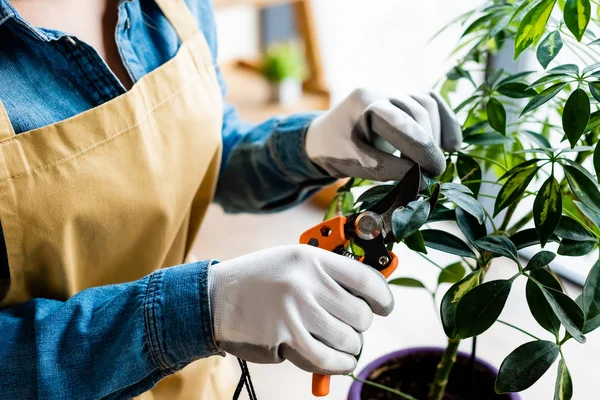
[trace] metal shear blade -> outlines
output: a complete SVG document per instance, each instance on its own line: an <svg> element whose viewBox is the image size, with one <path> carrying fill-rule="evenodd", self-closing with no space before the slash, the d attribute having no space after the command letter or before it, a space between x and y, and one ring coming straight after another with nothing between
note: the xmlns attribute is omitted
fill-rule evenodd
<svg viewBox="0 0 600 400"><path fill-rule="evenodd" d="M421 173L419 164L415 164L405 175L393 189L383 198L378 202L365 211L377 213L381 217L383 226L384 240L386 244L395 242L392 230L392 215L395 210L401 207L405 207L411 202L417 200L421 184Z"/></svg>

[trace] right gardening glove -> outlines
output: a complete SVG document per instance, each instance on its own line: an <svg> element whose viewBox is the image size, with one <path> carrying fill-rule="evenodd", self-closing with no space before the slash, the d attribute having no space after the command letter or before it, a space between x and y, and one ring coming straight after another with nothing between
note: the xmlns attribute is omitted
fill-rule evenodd
<svg viewBox="0 0 600 400"><path fill-rule="evenodd" d="M405 174L415 163L419 163L423 172L432 177L440 175L444 172L446 165L443 149L449 152L454 152L460 149L462 141L461 127L451 109L440 96L432 92L392 97L383 96L364 89L357 89L337 106L312 121L306 135L306 153L312 162L334 177L352 177L370 179L378 181L401 180ZM399 156L391 153L400 152Z"/></svg>
<svg viewBox="0 0 600 400"><path fill-rule="evenodd" d="M309 245L292 245L264 250L211 266L208 273L210 302L216 343L221 350L254 363L278 363L286 359L305 371L331 375L348 373L354 370L357 362L356 357L362 349L362 333L370 326L374 314L385 316L392 311L394 304L393 297L385 279L379 272L357 261Z"/></svg>

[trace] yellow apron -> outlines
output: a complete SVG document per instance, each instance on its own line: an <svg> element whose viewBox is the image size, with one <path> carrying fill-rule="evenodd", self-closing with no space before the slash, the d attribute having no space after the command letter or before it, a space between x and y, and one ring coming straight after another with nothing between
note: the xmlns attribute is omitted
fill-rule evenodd
<svg viewBox="0 0 600 400"><path fill-rule="evenodd" d="M21 303L36 297L64 300L87 288L136 280L158 269L183 263L188 255L197 231L214 193L221 155L222 101L210 50L192 14L183 0L155 0L181 39L182 45L175 57L137 82L130 91L102 105L63 121L38 129L15 135L4 109L0 104L0 218L5 236L11 280L7 293L0 300L0 309ZM229 363L220 356L195 362L177 374L164 379L150 392L143 395L143 399L230 399L235 385Z"/></svg>

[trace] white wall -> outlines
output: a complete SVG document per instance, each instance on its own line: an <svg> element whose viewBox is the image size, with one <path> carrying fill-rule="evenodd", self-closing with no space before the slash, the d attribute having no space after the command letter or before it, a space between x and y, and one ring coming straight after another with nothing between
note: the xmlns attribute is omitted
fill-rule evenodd
<svg viewBox="0 0 600 400"><path fill-rule="evenodd" d="M393 93L428 89L443 75L452 63L447 57L456 44L460 32L456 29L450 30L432 43L427 43L438 29L463 12L482 2L479 0L462 0L458 1L434 0L409 1L405 0L312 0L316 16L322 55L334 102L342 98L355 87L363 86ZM257 14L247 7L234 7L218 11L217 18L221 60L254 54L258 51Z"/></svg>

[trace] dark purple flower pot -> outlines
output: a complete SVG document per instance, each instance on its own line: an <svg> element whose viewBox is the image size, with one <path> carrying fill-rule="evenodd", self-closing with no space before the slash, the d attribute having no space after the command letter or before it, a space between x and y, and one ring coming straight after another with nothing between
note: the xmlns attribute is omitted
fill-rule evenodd
<svg viewBox="0 0 600 400"><path fill-rule="evenodd" d="M359 373L358 377L364 380L370 380L401 391L421 400L426 400L429 386L434 376L437 364L441 358L444 349L433 347L429 348L410 348L388 354L370 363ZM444 400L521 400L516 393L499 395L494 392L494 384L498 371L491 365L481 360L477 360L474 381L471 366L470 355L459 351L457 361L453 368ZM375 400L398 399L398 396L359 382L355 381L350 389L348 400Z"/></svg>

